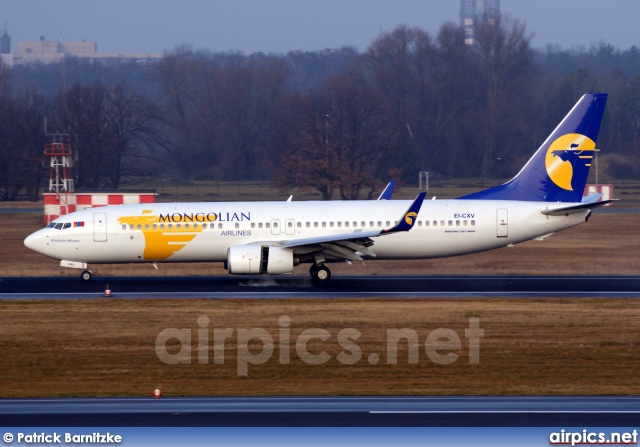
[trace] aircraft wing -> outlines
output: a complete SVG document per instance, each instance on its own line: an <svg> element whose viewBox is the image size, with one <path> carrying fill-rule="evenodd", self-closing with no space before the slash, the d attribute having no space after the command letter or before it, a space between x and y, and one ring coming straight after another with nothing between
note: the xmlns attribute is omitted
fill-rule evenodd
<svg viewBox="0 0 640 447"><path fill-rule="evenodd" d="M357 252L373 257L377 254L368 248L375 243L370 239L399 232L409 231L413 226L424 199L426 192L419 194L402 216L394 227L387 229L364 231L360 229L347 233L289 240L285 241L279 245L284 248L290 248L299 253L305 253L322 252L332 256L349 260L355 260L362 261L362 257Z"/></svg>
<svg viewBox="0 0 640 447"><path fill-rule="evenodd" d="M598 207L617 201L617 199L608 200L597 202L592 202L592 201L580 203L580 204L542 210L541 213L545 215L555 216L559 216L572 214L583 211L587 209L592 209Z"/></svg>

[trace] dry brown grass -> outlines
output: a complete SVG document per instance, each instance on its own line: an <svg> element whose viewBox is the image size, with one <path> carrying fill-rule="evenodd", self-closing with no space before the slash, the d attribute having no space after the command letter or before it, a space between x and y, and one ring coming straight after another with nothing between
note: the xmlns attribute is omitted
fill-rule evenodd
<svg viewBox="0 0 640 447"><path fill-rule="evenodd" d="M616 395L640 394L640 299L551 299L317 300L127 300L107 299L75 301L0 301L1 328L0 397L147 395L158 386L168 395L507 395L599 394ZM278 318L283 315L290 316L292 344L303 329L324 328L333 338L308 345L311 353L328 352L332 359L323 365L309 365L300 360L291 344L291 364L278 363ZM238 328L264 328L273 336L276 347L271 360L262 365L250 365L248 378L237 376L236 337ZM191 364L166 365L157 358L154 347L156 336L167 327L191 328L194 348ZM450 365L436 365L424 352L425 337L436 328L452 328L463 341L458 360ZM419 364L409 364L405 344L401 344L398 365L386 365L386 329L415 329L420 341ZM339 330L353 327L363 334L357 341L364 354L356 365L341 365L335 358L342 349L335 340ZM478 316L485 335L481 342L479 364L469 364L467 339L463 335L471 316ZM201 314L209 317L209 364L197 364L197 319ZM234 334L226 346L224 366L213 364L213 328L234 328ZM380 354L380 364L371 366L366 360L371 352Z"/></svg>

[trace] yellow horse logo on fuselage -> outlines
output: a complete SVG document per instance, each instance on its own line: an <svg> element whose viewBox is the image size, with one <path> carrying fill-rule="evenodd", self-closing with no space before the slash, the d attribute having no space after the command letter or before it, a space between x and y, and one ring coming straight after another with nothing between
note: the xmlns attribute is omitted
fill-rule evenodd
<svg viewBox="0 0 640 447"><path fill-rule="evenodd" d="M135 230L139 230L143 233L145 240L145 248L143 254L144 259L148 261L160 261L168 258L180 250L195 238L197 234L204 230L204 224L192 223L170 223L160 222L160 216L149 215L154 211L150 210L142 210L142 216L130 216L120 217L118 220L121 225L128 225Z"/></svg>

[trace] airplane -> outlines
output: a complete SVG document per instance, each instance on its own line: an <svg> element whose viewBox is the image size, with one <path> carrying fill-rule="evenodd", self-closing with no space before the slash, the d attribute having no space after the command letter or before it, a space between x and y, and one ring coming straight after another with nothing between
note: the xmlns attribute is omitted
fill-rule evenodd
<svg viewBox="0 0 640 447"><path fill-rule="evenodd" d="M28 236L24 242L25 246L39 253L61 261L60 266L82 269L81 278L87 282L93 276L89 264L114 263L151 263L154 267L163 262L223 262L230 275L270 275L291 274L297 265L310 264L310 276L320 284L332 278L327 264L377 259L392 260L423 259L455 256L495 249L534 239L543 239L554 233L587 222L593 209L612 201L597 201L601 195L582 197L592 159L608 94L592 93L583 96L515 176L504 184L454 199L424 201L426 192L420 193L414 201L390 200L393 184L376 200L318 201L164 203L109 206L83 210L59 217L46 227Z"/></svg>

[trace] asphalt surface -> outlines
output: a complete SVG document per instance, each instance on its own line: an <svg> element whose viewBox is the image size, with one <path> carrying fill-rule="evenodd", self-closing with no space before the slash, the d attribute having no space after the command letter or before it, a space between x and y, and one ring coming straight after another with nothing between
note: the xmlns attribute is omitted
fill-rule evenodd
<svg viewBox="0 0 640 447"><path fill-rule="evenodd" d="M252 397L184 398L95 398L53 399L0 399L0 426L40 426L44 427L67 426L228 426L317 426L468 426L595 426L636 426L640 416L640 397L529 397L502 396L498 397Z"/></svg>
<svg viewBox="0 0 640 447"><path fill-rule="evenodd" d="M94 277L89 283L73 277L0 278L0 299L82 299L102 297L108 284L114 298L348 298L427 298L450 297L568 297L640 298L640 276L435 276L427 277L371 276L333 277L328 284L317 285L309 277L299 276L223 276L216 277Z"/></svg>

